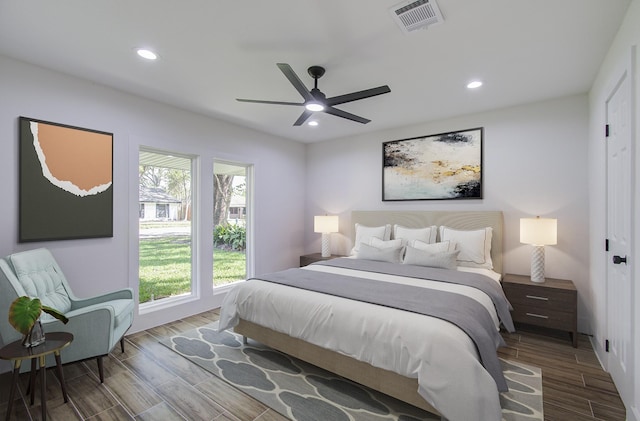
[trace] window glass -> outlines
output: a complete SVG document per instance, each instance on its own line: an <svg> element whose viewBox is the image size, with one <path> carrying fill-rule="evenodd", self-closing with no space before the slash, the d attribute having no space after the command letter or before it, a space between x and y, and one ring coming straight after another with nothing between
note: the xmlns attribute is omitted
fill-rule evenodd
<svg viewBox="0 0 640 421"><path fill-rule="evenodd" d="M192 233L193 224L192 215L192 176L193 158L143 149L139 155L139 298L141 304L193 294L194 284L194 243Z"/></svg>
<svg viewBox="0 0 640 421"><path fill-rule="evenodd" d="M248 175L251 168L246 165L215 161L214 166L214 197L213 276L214 288L247 278L247 238L249 230L248 217L250 210L250 184Z"/></svg>

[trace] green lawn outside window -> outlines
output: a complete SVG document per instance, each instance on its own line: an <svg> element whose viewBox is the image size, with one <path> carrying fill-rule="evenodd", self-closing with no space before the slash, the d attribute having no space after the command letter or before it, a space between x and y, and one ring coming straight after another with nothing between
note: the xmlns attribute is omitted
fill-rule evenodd
<svg viewBox="0 0 640 421"><path fill-rule="evenodd" d="M139 255L140 259L139 278L139 293L140 303L151 301L153 295L153 300L189 293L191 289L191 264L190 235L169 235L161 237L141 238L139 244L140 248ZM218 286L237 281L245 278L245 256L244 252L220 250L216 248L213 253L214 267L214 284Z"/></svg>

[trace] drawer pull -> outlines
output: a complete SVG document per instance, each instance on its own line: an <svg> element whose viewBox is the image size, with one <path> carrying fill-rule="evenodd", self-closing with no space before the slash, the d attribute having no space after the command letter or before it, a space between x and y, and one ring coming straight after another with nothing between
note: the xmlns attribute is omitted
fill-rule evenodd
<svg viewBox="0 0 640 421"><path fill-rule="evenodd" d="M547 319L550 317L548 316L542 315L531 313L526 313L527 316L539 318L543 319Z"/></svg>
<svg viewBox="0 0 640 421"><path fill-rule="evenodd" d="M543 297L530 295L526 295L526 298L534 299L539 300L547 301L550 299L547 297Z"/></svg>

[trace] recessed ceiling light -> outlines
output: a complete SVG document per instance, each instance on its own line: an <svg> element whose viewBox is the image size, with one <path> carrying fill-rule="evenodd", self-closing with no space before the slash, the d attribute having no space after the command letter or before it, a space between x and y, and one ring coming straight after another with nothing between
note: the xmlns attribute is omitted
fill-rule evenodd
<svg viewBox="0 0 640 421"><path fill-rule="evenodd" d="M318 121L313 120L309 122L308 125L313 126L317 126L319 125Z"/></svg>
<svg viewBox="0 0 640 421"><path fill-rule="evenodd" d="M137 54L141 57L150 60L156 60L158 56L157 55L157 54L150 50L148 49L140 48L136 50Z"/></svg>
<svg viewBox="0 0 640 421"><path fill-rule="evenodd" d="M467 88L471 89L475 89L478 88L484 84L480 81L476 81L478 80L474 81L471 81L471 82L467 84Z"/></svg>

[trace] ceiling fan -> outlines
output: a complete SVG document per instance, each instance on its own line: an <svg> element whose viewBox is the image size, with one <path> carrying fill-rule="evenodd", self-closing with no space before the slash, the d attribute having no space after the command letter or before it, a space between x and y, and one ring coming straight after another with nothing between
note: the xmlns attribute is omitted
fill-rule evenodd
<svg viewBox="0 0 640 421"><path fill-rule="evenodd" d="M281 105L287 105L304 106L305 110L295 122L293 126L301 126L314 112L321 111L336 116L364 124L370 122L370 120L336 108L333 106L345 103L363 99L382 94L389 93L390 89L387 85L342 95L326 98L325 94L318 89L318 79L324 75L325 69L320 66L312 66L308 68L308 73L314 80L314 88L309 91L290 66L285 63L277 63L278 67L293 86L300 93L305 102L292 102L274 101L243 99L237 98L237 101L244 102Z"/></svg>

